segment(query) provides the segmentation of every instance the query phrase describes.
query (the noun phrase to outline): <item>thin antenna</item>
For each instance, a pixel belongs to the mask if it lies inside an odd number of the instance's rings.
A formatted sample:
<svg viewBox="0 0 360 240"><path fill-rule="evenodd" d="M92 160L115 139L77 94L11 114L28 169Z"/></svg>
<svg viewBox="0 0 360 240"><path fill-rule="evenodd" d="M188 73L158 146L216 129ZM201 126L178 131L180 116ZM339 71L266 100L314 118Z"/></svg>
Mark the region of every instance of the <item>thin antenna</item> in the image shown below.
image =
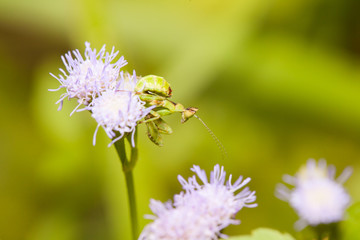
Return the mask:
<svg viewBox="0 0 360 240"><path fill-rule="evenodd" d="M213 139L216 143L222 154L223 160L227 159L227 152L225 148L221 142L216 136L213 132L205 123L201 118L196 115L194 115L204 126L207 130Z"/></svg>

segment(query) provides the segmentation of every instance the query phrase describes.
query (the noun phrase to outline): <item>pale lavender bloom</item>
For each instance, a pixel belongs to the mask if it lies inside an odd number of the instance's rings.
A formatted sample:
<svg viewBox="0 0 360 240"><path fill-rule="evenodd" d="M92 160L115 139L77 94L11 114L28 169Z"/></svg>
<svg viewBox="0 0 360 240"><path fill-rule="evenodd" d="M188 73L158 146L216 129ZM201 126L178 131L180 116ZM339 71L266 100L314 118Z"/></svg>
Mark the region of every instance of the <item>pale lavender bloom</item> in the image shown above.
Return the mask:
<svg viewBox="0 0 360 240"><path fill-rule="evenodd" d="M146 116L155 106L144 108L145 102L141 101L134 91L134 88L136 84L137 78L135 71L134 71L133 75L127 74L124 77L122 71L120 75L120 79L117 84L113 89L109 89L100 93L98 97L92 100L92 102L83 110L88 110L92 113L92 117L97 121L98 125L94 133L93 144L95 145L96 136L99 126L103 127L106 133L112 141L109 146L124 136L124 134L132 132L132 145L135 146L134 139L135 128L137 125L139 120Z"/></svg>
<svg viewBox="0 0 360 240"><path fill-rule="evenodd" d="M220 230L215 224L215 222L193 210L183 206L175 208L173 206L170 202L164 204L158 201L151 199L150 207L156 216L147 217L154 220L153 222L145 227L139 238L141 240L215 240L218 239L216 232Z"/></svg>
<svg viewBox="0 0 360 240"><path fill-rule="evenodd" d="M147 217L155 221L146 226L139 239L144 240L149 240L156 239L163 240L167 239L178 240L201 240L218 239L219 237L226 238L227 236L219 232L230 224L239 224L240 221L234 219L237 212L243 207L255 207L258 205L253 203L256 199L255 192L250 191L247 187L235 195L235 192L244 187L250 180L250 178L243 180L241 176L233 185L231 182L232 178L231 174L226 182L226 174L222 166L216 165L210 175L210 180L208 181L205 171L201 170L199 166L194 165L191 170L196 173L202 184L198 183L195 175L186 180L179 175L178 178L183 187L184 191L179 194L174 196L174 203L168 202L164 204L160 202L151 200L150 207L156 216Z"/></svg>
<svg viewBox="0 0 360 240"><path fill-rule="evenodd" d="M289 184L296 187L291 190L282 184L277 185L276 193L277 197L284 201L288 201L291 206L295 209L300 218L295 225L295 229L300 230L308 225L315 226L321 224L327 224L340 221L344 218L344 213L350 202L350 197L342 185L350 176L352 172L351 168L346 168L339 177L335 180L335 167L331 165L327 166L326 161L322 158L317 165L314 159L309 159L306 166L301 168L299 172L294 177L287 175L284 176L284 181Z"/></svg>
<svg viewBox="0 0 360 240"><path fill-rule="evenodd" d="M87 105L96 97L100 95L100 93L108 89L113 89L117 83L116 81L119 76L120 68L126 65L127 63L123 56L118 59L115 63L111 63L119 53L113 47L111 53L105 52L105 45L101 48L99 52L90 48L90 43L86 42L85 57L84 59L78 49L68 53L61 57L68 73L60 68L61 73L57 78L54 74L50 74L61 83L60 88L51 91L56 91L65 88L66 92L62 94L57 103L60 103L59 110L61 110L64 98L70 99L77 98L79 105L73 110L72 114L76 111L81 104Z"/></svg>

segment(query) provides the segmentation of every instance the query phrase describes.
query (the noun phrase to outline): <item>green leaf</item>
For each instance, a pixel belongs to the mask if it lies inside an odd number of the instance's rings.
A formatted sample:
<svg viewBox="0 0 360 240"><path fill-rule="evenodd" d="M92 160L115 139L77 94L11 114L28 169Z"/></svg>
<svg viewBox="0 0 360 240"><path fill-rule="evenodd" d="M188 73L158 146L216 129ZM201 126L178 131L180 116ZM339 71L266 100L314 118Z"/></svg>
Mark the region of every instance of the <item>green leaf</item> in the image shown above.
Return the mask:
<svg viewBox="0 0 360 240"><path fill-rule="evenodd" d="M292 236L287 233L285 233L283 234L276 230L265 228L259 228L254 230L253 230L251 235L237 236L231 237L227 240L296 240Z"/></svg>
<svg viewBox="0 0 360 240"><path fill-rule="evenodd" d="M360 226L360 202L358 202L354 204L347 210L347 216L345 220L341 223L342 227L343 235L343 239L346 240L360 239L360 230L359 232Z"/></svg>

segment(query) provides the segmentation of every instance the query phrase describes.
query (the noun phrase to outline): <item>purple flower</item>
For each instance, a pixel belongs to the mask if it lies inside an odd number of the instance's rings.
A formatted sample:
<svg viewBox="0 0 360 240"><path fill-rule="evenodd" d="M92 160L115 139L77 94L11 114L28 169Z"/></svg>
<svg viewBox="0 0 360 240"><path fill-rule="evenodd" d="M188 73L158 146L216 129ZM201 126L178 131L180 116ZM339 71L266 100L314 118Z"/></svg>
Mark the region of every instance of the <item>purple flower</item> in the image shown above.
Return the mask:
<svg viewBox="0 0 360 240"><path fill-rule="evenodd" d="M244 187L250 181L250 177L245 180L241 177L232 185L232 174L226 182L226 173L223 167L216 165L210 175L210 179L208 181L205 171L195 164L191 170L196 173L197 177L202 181L199 185L195 175L191 177L186 181L182 176L177 176L182 186L184 191L179 194L174 196L174 203L168 202L164 204L158 201L151 200L150 207L156 216L146 216L154 221L146 226L140 236L139 240L150 240L154 239L163 240L167 239L178 240L205 240L223 238L227 236L219 232L230 224L239 224L240 221L234 219L236 214L244 207L255 207L258 205L252 202L256 201L255 191L250 191L248 187L236 194L235 192Z"/></svg>
<svg viewBox="0 0 360 240"><path fill-rule="evenodd" d="M57 78L54 74L50 74L59 81L61 85L58 89L50 90L51 91L56 91L65 88L66 92L62 94L57 103L60 103L59 110L61 110L64 98L70 99L77 98L79 105L72 111L71 115L76 111L81 104L87 105L102 92L108 89L113 89L117 84L116 80L118 79L121 67L125 66L127 63L123 56L118 59L115 63L110 63L115 59L118 54L113 47L111 53L105 52L105 45L101 48L99 52L90 48L90 43L86 42L85 57L84 59L78 49L68 53L61 57L68 73L66 73L61 67L60 70L63 75L59 74Z"/></svg>

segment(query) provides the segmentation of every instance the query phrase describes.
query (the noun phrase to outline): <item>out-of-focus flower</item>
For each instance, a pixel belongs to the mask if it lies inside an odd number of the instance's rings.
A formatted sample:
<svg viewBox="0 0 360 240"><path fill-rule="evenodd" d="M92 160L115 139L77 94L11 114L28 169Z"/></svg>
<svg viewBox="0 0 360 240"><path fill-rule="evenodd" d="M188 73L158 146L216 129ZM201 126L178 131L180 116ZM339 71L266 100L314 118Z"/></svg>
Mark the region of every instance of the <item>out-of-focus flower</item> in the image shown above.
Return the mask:
<svg viewBox="0 0 360 240"><path fill-rule="evenodd" d="M101 48L99 52L90 48L90 43L86 42L85 56L85 60L77 49L73 51L74 59L70 51L64 56L61 57L68 73L59 68L63 75L59 74L57 78L54 74L50 74L59 81L61 85L58 89L50 90L51 91L57 91L65 87L66 91L56 103L60 103L59 110L61 110L64 98L77 98L79 105L73 110L71 114L75 112L81 104L88 105L95 97L99 96L101 92L115 88L117 84L116 80L118 79L120 72L120 68L126 65L127 63L123 56L118 59L115 63L111 63L119 53L113 47L111 53L105 52L105 45Z"/></svg>
<svg viewBox="0 0 360 240"><path fill-rule="evenodd" d="M151 200L150 207L156 216L147 216L154 221L146 226L139 239L144 240L151 240L155 239L162 240L205 240L223 238L227 236L219 232L230 224L239 224L240 221L234 219L237 212L243 207L255 207L258 205L252 202L256 201L255 191L250 191L248 187L236 194L234 193L243 187L250 181L250 177L244 180L241 176L233 185L231 174L226 182L226 173L223 167L216 165L210 175L210 181L208 181L205 171L194 165L191 170L196 173L202 184L198 183L195 175L186 180L180 176L177 176L184 190L179 194L174 196L174 203L168 202L164 204L155 200Z"/></svg>
<svg viewBox="0 0 360 240"><path fill-rule="evenodd" d="M339 177L335 180L335 167L331 165L327 166L326 161L322 158L317 165L314 159L309 159L306 166L302 167L294 177L287 175L284 176L284 182L285 182L296 187L291 190L282 184L277 185L276 196L282 200L287 201L295 210L300 217L299 221L296 222L295 227L297 230L301 230L307 225L315 226L321 224L327 224L340 221L344 218L344 213L350 202L350 197L342 185L350 176L353 170L350 167L346 168Z"/></svg>
<svg viewBox="0 0 360 240"><path fill-rule="evenodd" d="M137 79L135 70L133 76L126 74L124 78L122 73L119 81L116 87L100 93L98 97L94 99L88 106L84 108L92 113L92 117L97 121L98 125L94 134L93 143L95 146L96 134L99 127L102 126L109 137L109 138L113 139L109 146L123 137L125 133L133 132L132 136L134 136L136 126L139 120L146 116L155 106L147 108L144 107L145 102L141 101L138 95L135 94L134 89ZM134 138L132 138L132 144L134 147Z"/></svg>

